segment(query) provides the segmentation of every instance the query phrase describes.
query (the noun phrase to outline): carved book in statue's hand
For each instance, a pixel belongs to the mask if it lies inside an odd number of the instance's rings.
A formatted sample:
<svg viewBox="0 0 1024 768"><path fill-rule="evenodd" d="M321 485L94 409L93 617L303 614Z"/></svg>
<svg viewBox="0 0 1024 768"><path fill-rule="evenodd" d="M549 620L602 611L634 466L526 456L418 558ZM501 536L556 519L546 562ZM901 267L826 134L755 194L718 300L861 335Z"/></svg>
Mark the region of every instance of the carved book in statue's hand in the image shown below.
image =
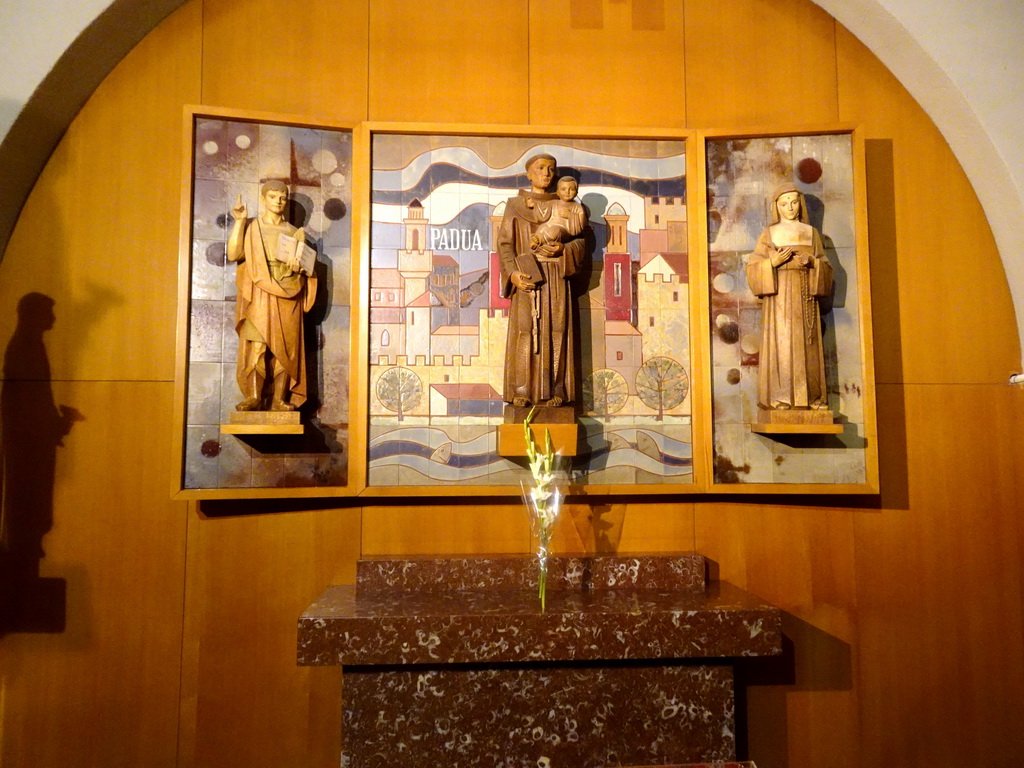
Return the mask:
<svg viewBox="0 0 1024 768"><path fill-rule="evenodd" d="M303 273L309 276L313 276L316 259L316 251L300 240L282 233L279 237L275 257L278 262L286 263L294 257L298 262Z"/></svg>
<svg viewBox="0 0 1024 768"><path fill-rule="evenodd" d="M538 263L533 255L527 252L516 255L515 262L517 270L526 274L531 283L535 285L539 285L545 281L545 279Z"/></svg>

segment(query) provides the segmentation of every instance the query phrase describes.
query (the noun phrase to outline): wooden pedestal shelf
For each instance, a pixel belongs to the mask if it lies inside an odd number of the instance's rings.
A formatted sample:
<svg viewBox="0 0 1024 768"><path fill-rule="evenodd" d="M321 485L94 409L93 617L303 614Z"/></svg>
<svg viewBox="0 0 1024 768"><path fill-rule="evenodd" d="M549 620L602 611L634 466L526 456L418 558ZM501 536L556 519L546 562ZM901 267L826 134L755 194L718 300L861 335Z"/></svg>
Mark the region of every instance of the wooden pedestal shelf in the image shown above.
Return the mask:
<svg viewBox="0 0 1024 768"><path fill-rule="evenodd" d="M576 456L578 451L579 428L576 422L574 408L570 406L515 406L507 403L502 411L506 423L498 426L498 453L503 456L527 456L527 450L523 423L532 413L532 418L530 426L536 446L543 450L546 444L546 433L550 435L554 452L561 456Z"/></svg>
<svg viewBox="0 0 1024 768"><path fill-rule="evenodd" d="M749 425L752 432L764 434L841 434L844 430L844 426L834 422L834 414L829 410L820 410L801 408L783 410L770 410L758 409L757 420Z"/></svg>
<svg viewBox="0 0 1024 768"><path fill-rule="evenodd" d="M301 421L301 414L297 411L235 411L230 414L230 423L221 425L221 434L250 435L266 435L277 434L300 435L305 431Z"/></svg>
<svg viewBox="0 0 1024 768"><path fill-rule="evenodd" d="M705 559L696 553L672 556L553 557L550 562L546 613L541 613L536 588L536 563L533 557L378 559L359 561L356 586L330 586L298 620L298 663L343 666L343 762L351 768L419 764L455 766L526 765L623 766L687 764L735 759L735 720L732 657L781 653L781 611L728 583L705 584Z"/></svg>
<svg viewBox="0 0 1024 768"><path fill-rule="evenodd" d="M812 425L814 424L774 424L752 423L750 426L751 431L763 434L841 434L844 430L843 424Z"/></svg>
<svg viewBox="0 0 1024 768"><path fill-rule="evenodd" d="M550 434L554 451L561 456L577 456L577 450L579 429L577 424L531 424L530 426L536 446L542 450L546 444L545 431ZM503 456L526 456L527 452L525 434L522 423L518 424L503 424L498 426L498 453Z"/></svg>

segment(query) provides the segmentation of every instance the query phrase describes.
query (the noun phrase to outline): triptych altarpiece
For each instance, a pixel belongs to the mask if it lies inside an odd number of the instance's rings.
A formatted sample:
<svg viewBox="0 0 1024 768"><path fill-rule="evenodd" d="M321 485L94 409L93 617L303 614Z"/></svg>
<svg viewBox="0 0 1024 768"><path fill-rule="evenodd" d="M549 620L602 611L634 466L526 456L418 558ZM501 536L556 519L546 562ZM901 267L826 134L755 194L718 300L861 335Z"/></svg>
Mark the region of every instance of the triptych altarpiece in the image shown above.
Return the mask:
<svg viewBox="0 0 1024 768"><path fill-rule="evenodd" d="M508 200L529 184L523 162L542 153L557 159L557 174L574 178L587 219L587 258L568 282L575 308L574 411L579 437L575 456L566 460L574 494L877 492L877 479L862 150L855 130L835 128L786 134L512 129L409 125L332 126L267 115L190 107L187 111L179 307L177 493L186 497L516 495L529 473L522 459L499 454L498 427L506 420L502 387L510 302L501 285L497 235ZM836 424L829 434L766 434L756 430L763 301L749 287L745 268L769 219L768 197L781 182L797 189L833 272L832 287L813 314L819 316L828 404ZM315 254L302 327L305 396L290 434L247 434L233 414L242 396L239 381L239 277L230 238L241 207L255 217L266 181L282 181L289 195L285 216Z"/></svg>

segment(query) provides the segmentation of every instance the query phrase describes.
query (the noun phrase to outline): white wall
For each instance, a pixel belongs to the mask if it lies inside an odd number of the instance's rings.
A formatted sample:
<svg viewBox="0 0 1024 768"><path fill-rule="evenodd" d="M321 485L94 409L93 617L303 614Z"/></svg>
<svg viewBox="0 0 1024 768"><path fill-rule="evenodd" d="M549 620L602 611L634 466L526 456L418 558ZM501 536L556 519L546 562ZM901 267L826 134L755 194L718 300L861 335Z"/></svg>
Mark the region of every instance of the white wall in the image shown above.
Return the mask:
<svg viewBox="0 0 1024 768"><path fill-rule="evenodd" d="M111 0L2 0L0 4L0 72L4 73L0 81L0 141L6 135L18 114L32 93L73 40L105 9L111 4Z"/></svg>

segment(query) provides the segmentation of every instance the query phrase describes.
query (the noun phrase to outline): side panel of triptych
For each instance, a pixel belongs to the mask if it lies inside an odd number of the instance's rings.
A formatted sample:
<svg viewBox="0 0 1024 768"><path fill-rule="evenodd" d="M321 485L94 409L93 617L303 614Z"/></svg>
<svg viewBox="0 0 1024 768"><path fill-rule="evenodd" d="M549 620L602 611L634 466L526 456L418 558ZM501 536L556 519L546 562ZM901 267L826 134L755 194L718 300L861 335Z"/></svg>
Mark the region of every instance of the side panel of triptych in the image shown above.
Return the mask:
<svg viewBox="0 0 1024 768"><path fill-rule="evenodd" d="M560 175L571 176L578 184L577 202L589 213L588 258L579 272L568 280L576 312L569 334L574 348L573 403L581 434L579 452L572 462L571 481L589 487L635 485L689 487L693 483L692 380L690 330L686 146L683 140L560 138L428 135L380 132L373 135L369 302L369 419L368 488L451 488L452 484L512 488L528 475L524 465L498 454L497 430L512 394L505 391L506 345L510 303L500 275L497 235L508 200L528 185L523 162L542 152L556 157Z"/></svg>
<svg viewBox="0 0 1024 768"><path fill-rule="evenodd" d="M185 376L181 489L198 496L266 495L267 489L341 489L348 483L352 228L352 131L214 114L195 114L192 119L192 196L183 229L188 239L188 263L181 273L188 289L182 291L185 360L178 373ZM247 243L244 257L236 262L229 258L231 232L237 217L247 220L245 232L258 231L267 256L261 262L276 283L277 271L292 271L275 263L278 233L256 226L267 208L262 193L269 181L287 192L286 229L301 228L305 238L307 263L295 272L288 295L274 296L277 287L264 291ZM239 354L240 338L273 337L257 365L258 385L249 387L253 365ZM248 423L276 420L294 421L293 434L269 434ZM253 393L261 401L239 419Z"/></svg>
<svg viewBox="0 0 1024 768"><path fill-rule="evenodd" d="M764 492L785 485L786 490L842 488L869 490L874 481L873 406L869 327L865 317L867 272L859 230L855 145L851 133L706 139L708 279L712 400L713 485L739 490L756 484ZM786 217L775 212L780 200L790 200L800 209L791 244L787 246Z"/></svg>

